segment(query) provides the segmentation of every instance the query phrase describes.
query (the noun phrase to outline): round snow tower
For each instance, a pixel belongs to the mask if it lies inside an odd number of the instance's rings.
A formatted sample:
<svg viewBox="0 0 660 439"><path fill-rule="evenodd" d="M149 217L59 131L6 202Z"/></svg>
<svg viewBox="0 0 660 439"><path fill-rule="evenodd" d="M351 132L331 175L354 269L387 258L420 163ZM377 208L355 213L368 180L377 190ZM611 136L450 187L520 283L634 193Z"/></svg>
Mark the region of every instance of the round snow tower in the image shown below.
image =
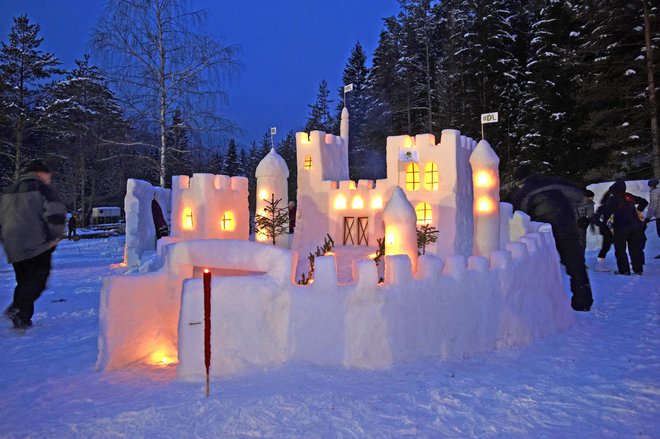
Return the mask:
<svg viewBox="0 0 660 439"><path fill-rule="evenodd" d="M500 206L499 191L500 187L499 172L499 158L486 140L480 140L469 159L472 170L474 195L473 200L473 216L474 220L473 249L473 255L489 257L490 253L499 249L500 225Z"/></svg>
<svg viewBox="0 0 660 439"><path fill-rule="evenodd" d="M415 210L400 187L395 187L393 193L383 211L383 221L385 225L385 254L389 255L404 254L409 256L411 263L413 272L416 272L418 256L417 237L417 231L416 226L417 218Z"/></svg>
<svg viewBox="0 0 660 439"><path fill-rule="evenodd" d="M287 165L283 158L272 148L269 153L261 160L256 169L255 176L257 180L256 193L256 215L265 215L264 210L269 202L280 200L276 207L281 208L287 208L288 204L288 182L289 170ZM256 239L261 242L266 241L265 237L257 231Z"/></svg>

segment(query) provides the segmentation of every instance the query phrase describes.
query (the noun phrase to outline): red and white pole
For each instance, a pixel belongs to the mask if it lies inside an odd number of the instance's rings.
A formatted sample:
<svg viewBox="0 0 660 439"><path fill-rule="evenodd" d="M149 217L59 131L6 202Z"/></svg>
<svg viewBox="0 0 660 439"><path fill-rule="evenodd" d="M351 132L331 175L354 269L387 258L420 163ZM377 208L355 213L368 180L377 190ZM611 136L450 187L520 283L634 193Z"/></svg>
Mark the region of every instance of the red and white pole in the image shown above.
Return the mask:
<svg viewBox="0 0 660 439"><path fill-rule="evenodd" d="M205 268L203 275L204 301L204 354L206 373L206 397L209 398L210 376L211 345L211 280L212 276L209 270Z"/></svg>

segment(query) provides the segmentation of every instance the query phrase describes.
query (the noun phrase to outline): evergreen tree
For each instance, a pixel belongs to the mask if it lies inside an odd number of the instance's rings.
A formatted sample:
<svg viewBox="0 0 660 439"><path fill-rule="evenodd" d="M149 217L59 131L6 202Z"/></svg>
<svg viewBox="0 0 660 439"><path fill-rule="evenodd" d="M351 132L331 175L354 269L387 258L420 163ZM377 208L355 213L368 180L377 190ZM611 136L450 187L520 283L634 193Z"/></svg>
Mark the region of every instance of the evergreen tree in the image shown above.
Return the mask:
<svg viewBox="0 0 660 439"><path fill-rule="evenodd" d="M119 186L120 163L112 158L115 154L115 148L111 141L122 140L127 126L123 119L116 98L110 90L105 78L97 67L89 63L89 56L85 55L83 59L75 61L76 67L66 75L66 79L55 83L50 88L49 100L42 107L43 128L48 132L51 151L60 159L61 183L67 204L74 211L83 210L82 226L95 204L117 198L118 194L123 194L125 187Z"/></svg>
<svg viewBox="0 0 660 439"><path fill-rule="evenodd" d="M168 164L166 183L166 187L171 185L172 176L177 175L192 175L193 167L192 153L189 144L188 128L185 126L180 109L176 109L173 114L171 124L168 128L167 137L167 155L166 160Z"/></svg>
<svg viewBox="0 0 660 439"><path fill-rule="evenodd" d="M331 133L335 124L335 122L330 113L330 105L333 101L329 99L329 91L327 82L323 79L319 86L319 90L314 104L310 105L310 114L304 129L304 131L309 132L315 130L319 130Z"/></svg>
<svg viewBox="0 0 660 439"><path fill-rule="evenodd" d="M1 97L2 103L0 114L2 124L12 128L3 132L9 136L1 138L1 155L8 160L13 171L13 178L17 180L22 164L27 158L24 149L24 142L29 132L34 129L37 122L34 117L34 108L39 96L40 89L37 84L41 81L60 71L55 68L60 63L52 53L42 52L39 47L44 39L39 36L40 28L39 24L30 24L29 18L25 15L13 18L13 25L10 30L9 37L9 44L1 43L0 54L0 77L3 84Z"/></svg>
<svg viewBox="0 0 660 439"><path fill-rule="evenodd" d="M354 89L346 94L346 106L348 110L350 123L349 132L349 174L352 179L358 179L365 176L365 170L369 167L366 158L368 154L365 143L367 104L367 82L368 70L366 66L366 54L358 41L352 51L342 76L343 85L352 84ZM339 101L335 120L339 122L344 105L344 95L343 86L339 90ZM333 131L338 132L338 128Z"/></svg>
<svg viewBox="0 0 660 439"><path fill-rule="evenodd" d="M286 206L282 207L279 205L282 199L275 199L272 193L270 200L266 200L266 204L264 208L264 214L256 214L256 224L258 233L262 234L272 241L272 245L276 245L276 238L288 232L288 207Z"/></svg>
<svg viewBox="0 0 660 439"><path fill-rule="evenodd" d="M522 117L523 131L520 143L521 159L513 167L523 165L538 173L571 176L570 169L571 161L575 160L574 152L579 144L575 131L577 115L575 110L576 82L572 79L578 75L575 70L576 60L576 43L571 29L580 29L569 3L545 0L535 21L531 26L530 58L526 68L526 82L522 101L526 109Z"/></svg>
<svg viewBox="0 0 660 439"><path fill-rule="evenodd" d="M244 148L241 148L239 161L240 163L240 171L241 171L239 175L247 177L247 171L249 168L249 158Z"/></svg>
<svg viewBox="0 0 660 439"><path fill-rule="evenodd" d="M222 170L222 174L229 176L236 176L241 174L242 172L238 154L235 139L230 139Z"/></svg>
<svg viewBox="0 0 660 439"><path fill-rule="evenodd" d="M590 179L611 180L613 176L642 178L650 174L643 170L651 168L651 137L648 129L647 96L647 71L645 65L643 6L641 1L594 0L575 12L585 21L579 37L582 44L579 49L583 79L579 93L579 105L585 115L579 127L587 146L591 148L590 163L579 162L595 167L589 174ZM654 38L656 42L660 41L659 27L656 23ZM642 169L641 173L635 175L634 171Z"/></svg>

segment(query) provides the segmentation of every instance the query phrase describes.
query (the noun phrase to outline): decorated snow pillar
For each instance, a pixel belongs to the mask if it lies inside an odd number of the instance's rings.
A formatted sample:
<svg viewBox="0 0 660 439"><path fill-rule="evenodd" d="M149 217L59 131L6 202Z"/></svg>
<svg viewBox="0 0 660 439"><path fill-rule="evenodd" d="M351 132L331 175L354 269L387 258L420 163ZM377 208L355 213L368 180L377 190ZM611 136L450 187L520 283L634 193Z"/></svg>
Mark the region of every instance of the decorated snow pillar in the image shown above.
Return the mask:
<svg viewBox="0 0 660 439"><path fill-rule="evenodd" d="M489 256L490 253L499 249L500 224L499 173L499 158L486 140L480 140L469 159L472 170L473 184L473 220L474 225L473 248L473 255L480 256Z"/></svg>
<svg viewBox="0 0 660 439"><path fill-rule="evenodd" d="M417 237L416 223L417 219L415 210L400 187L395 187L393 193L383 211L383 219L385 226L385 255L391 255L404 254L409 256L411 263L413 272L416 272L418 256Z"/></svg>
<svg viewBox="0 0 660 439"><path fill-rule="evenodd" d="M287 209L288 203L288 180L289 172L287 164L281 156L272 148L271 151L261 160L256 169L255 176L257 180L256 193L256 215L265 215L265 208L272 199L277 200L281 200L278 204L278 208ZM267 242L268 240L266 236L257 229L255 239L260 242ZM287 236L281 235L277 240L278 244Z"/></svg>

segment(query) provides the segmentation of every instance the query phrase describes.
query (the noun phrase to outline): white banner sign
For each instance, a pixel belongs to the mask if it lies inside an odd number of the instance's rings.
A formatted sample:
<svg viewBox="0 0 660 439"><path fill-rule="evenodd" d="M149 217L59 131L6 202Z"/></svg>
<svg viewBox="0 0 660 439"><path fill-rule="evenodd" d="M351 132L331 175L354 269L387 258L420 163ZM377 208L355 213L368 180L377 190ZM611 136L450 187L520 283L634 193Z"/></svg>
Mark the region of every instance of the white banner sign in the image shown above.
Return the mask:
<svg viewBox="0 0 660 439"><path fill-rule="evenodd" d="M418 162L419 160L419 151L417 150L400 150L398 156L399 163L400 162Z"/></svg>
<svg viewBox="0 0 660 439"><path fill-rule="evenodd" d="M498 112L492 112L494 113L489 113L481 114L481 123L484 124L490 123L494 123L498 122Z"/></svg>
<svg viewBox="0 0 660 439"><path fill-rule="evenodd" d="M344 93L348 92L353 91L353 86L355 86L351 83L352 84L345 85L344 88Z"/></svg>
<svg viewBox="0 0 660 439"><path fill-rule="evenodd" d="M271 127L270 130L270 134L272 135L276 135L277 130L276 127Z"/></svg>

